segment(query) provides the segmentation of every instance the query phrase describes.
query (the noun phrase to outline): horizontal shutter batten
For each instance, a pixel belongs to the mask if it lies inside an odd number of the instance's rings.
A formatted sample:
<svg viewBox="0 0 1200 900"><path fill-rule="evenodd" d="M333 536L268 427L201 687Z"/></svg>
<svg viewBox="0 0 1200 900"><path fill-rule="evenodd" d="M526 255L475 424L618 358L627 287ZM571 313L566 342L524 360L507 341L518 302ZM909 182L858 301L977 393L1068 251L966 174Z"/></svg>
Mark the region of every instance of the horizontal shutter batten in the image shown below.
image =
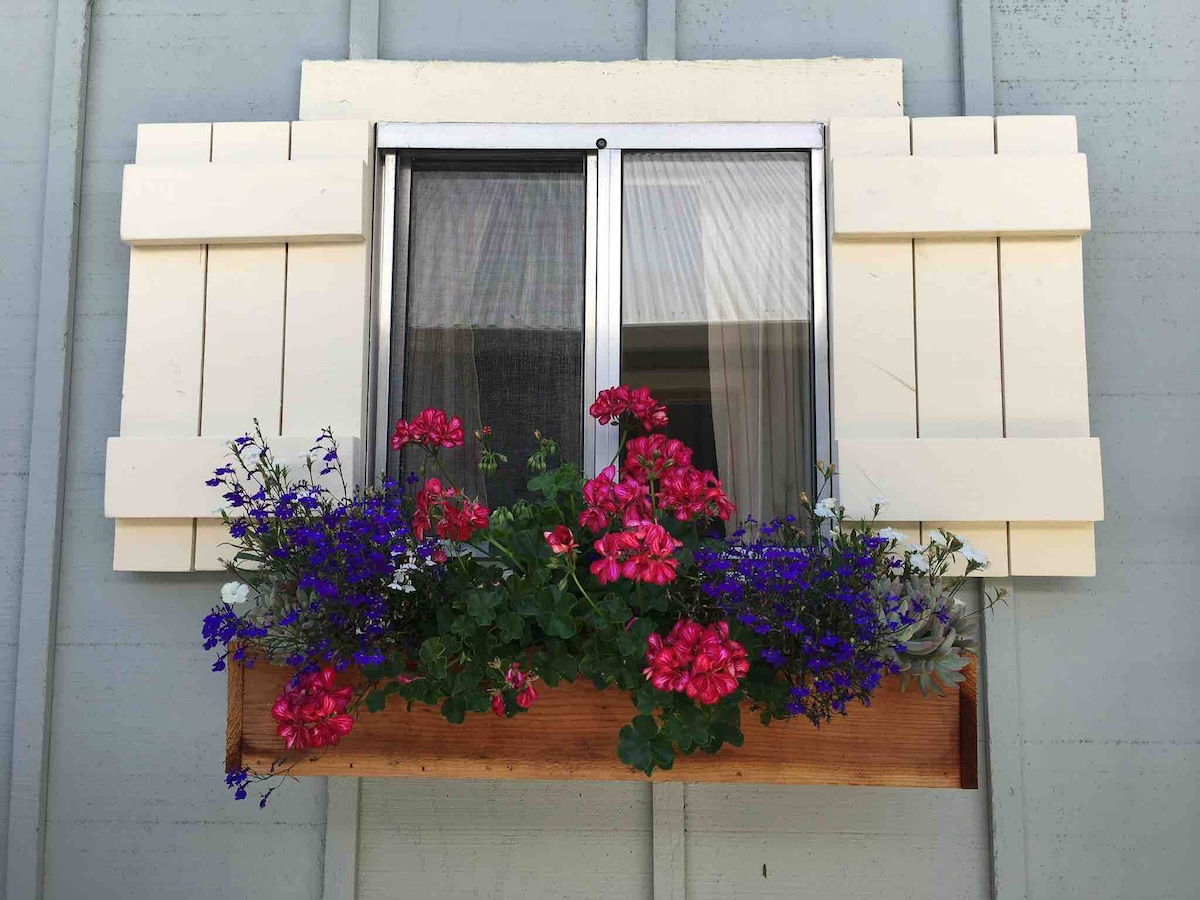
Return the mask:
<svg viewBox="0 0 1200 900"><path fill-rule="evenodd" d="M129 244L256 243L362 241L369 237L369 176L366 165L358 158L264 163L235 162L186 165L126 165L121 216L121 239Z"/></svg>
<svg viewBox="0 0 1200 900"><path fill-rule="evenodd" d="M834 165L833 227L835 239L855 239L908 236L919 237L959 237L1012 235L1079 235L1091 230L1086 158L1078 153L1046 156L1006 156L838 158Z"/></svg>
<svg viewBox="0 0 1200 900"><path fill-rule="evenodd" d="M205 484L216 468L226 462L230 452L228 439L215 437L175 438L137 438L115 437L109 439L107 448L105 496L105 516L112 518L212 518L217 507L227 506L219 490ZM288 464L297 478L305 474L298 457L313 446L313 437L288 437L270 436L266 439L277 462ZM360 480L361 442L357 439L339 440L339 452L348 487L352 488ZM334 474L317 480L337 493L341 494L341 483ZM313 467L318 471L322 464L318 460Z"/></svg>
<svg viewBox="0 0 1200 900"><path fill-rule="evenodd" d="M1099 442L1095 439L923 439L909 440L838 440L841 499L851 516L870 516L874 497L887 499L887 517L901 520L980 522L1095 521L1103 518L1103 506Z"/></svg>

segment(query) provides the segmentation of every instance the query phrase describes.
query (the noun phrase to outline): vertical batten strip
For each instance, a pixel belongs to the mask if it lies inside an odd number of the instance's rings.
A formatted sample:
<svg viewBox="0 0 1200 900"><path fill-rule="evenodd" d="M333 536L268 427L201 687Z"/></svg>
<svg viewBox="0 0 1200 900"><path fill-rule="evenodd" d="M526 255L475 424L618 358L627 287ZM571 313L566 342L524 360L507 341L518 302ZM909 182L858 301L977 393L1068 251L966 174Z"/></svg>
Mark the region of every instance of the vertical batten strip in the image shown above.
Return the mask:
<svg viewBox="0 0 1200 900"><path fill-rule="evenodd" d="M999 283L996 238L969 238L961 239L918 239L914 241L915 300L917 341L918 411L921 438L996 438L1004 436L1001 363ZM991 117L913 119L913 155L925 157L960 157L992 155L995 147L994 123ZM992 561L988 575L1008 574L1007 525L1002 522L922 522L923 540L936 528L947 528L987 553ZM966 566L960 561L957 570Z"/></svg>
<svg viewBox="0 0 1200 900"><path fill-rule="evenodd" d="M907 239L844 241L833 239L831 246L830 322L831 326L833 393L834 438L916 438L918 433L916 351L913 296L913 240ZM838 158L873 156L908 156L911 151L910 123L907 118L832 120L828 136L831 174L835 190ZM918 522L880 522L879 527L890 525L916 540L919 534Z"/></svg>
<svg viewBox="0 0 1200 900"><path fill-rule="evenodd" d="M661 59L672 60L676 58L677 51L676 28L677 9L676 0L646 0L646 27L645 56L647 60Z"/></svg>
<svg viewBox="0 0 1200 900"><path fill-rule="evenodd" d="M1005 405L1008 435L1014 437L1085 437L1090 435L1084 319L1082 239L1077 237L1052 238L1001 238L999 247L1005 366ZM1012 575L1056 575L1089 576L1095 574L1094 524L1089 522L1015 523L1010 525ZM1027 156L1078 152L1074 117L1001 117L996 120L997 153Z"/></svg>
<svg viewBox="0 0 1200 900"><path fill-rule="evenodd" d="M686 900L686 785L678 782L662 782L651 785L653 860L653 900Z"/></svg>
<svg viewBox="0 0 1200 900"><path fill-rule="evenodd" d="M323 875L322 900L355 900L357 887L358 835L359 830L361 777L332 777L327 780L327 802Z"/></svg>
<svg viewBox="0 0 1200 900"><path fill-rule="evenodd" d="M286 258L286 244L242 246L209 246L205 309L204 357L200 435L234 437L247 431L257 417L266 436L280 433ZM271 162L288 160L291 128L287 122L262 123L216 123L212 130L212 162ZM222 569L220 545L228 538L218 519L198 519L193 567L199 570Z"/></svg>
<svg viewBox="0 0 1200 900"><path fill-rule="evenodd" d="M123 437L194 437L199 433L207 248L203 246L174 247L131 247L125 355L120 428ZM193 564L194 519L119 519L115 522L114 570L145 571L189 571ZM209 162L212 127L206 124L140 125L138 131L136 158L137 164Z"/></svg>

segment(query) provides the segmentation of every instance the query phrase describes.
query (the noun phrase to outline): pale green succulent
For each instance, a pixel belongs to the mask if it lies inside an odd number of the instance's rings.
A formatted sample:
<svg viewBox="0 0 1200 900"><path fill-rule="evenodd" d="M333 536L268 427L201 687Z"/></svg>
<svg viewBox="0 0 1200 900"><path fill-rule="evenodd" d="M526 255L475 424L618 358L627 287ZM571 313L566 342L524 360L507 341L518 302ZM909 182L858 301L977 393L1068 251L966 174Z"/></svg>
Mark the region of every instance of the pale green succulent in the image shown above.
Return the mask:
<svg viewBox="0 0 1200 900"><path fill-rule="evenodd" d="M881 579L873 587L880 617L888 626L889 634L882 658L899 669L902 691L913 678L924 696L931 690L945 697L945 687L965 680L961 671L978 651L978 624L976 616L968 614L965 604L948 592L941 580L918 574L906 578ZM908 617L916 619L905 625Z"/></svg>

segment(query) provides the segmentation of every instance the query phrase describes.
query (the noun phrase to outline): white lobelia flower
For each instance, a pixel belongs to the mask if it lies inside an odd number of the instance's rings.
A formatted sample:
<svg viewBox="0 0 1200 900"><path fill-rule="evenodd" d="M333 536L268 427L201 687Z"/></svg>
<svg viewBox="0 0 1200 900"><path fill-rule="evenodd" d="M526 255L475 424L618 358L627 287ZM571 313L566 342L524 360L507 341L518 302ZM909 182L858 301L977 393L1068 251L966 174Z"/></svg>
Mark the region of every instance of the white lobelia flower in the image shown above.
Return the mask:
<svg viewBox="0 0 1200 900"><path fill-rule="evenodd" d="M396 568L392 582L387 586L393 590L397 590L406 593L414 593L416 589L409 579L409 573L415 566Z"/></svg>
<svg viewBox="0 0 1200 900"><path fill-rule="evenodd" d="M939 529L935 529L929 533L928 537L931 544L943 547L947 546L947 540L945 534Z"/></svg>
<svg viewBox="0 0 1200 900"><path fill-rule="evenodd" d="M868 499L868 504L877 512L882 510L888 506L888 500L880 496L879 496Z"/></svg>
<svg viewBox="0 0 1200 900"><path fill-rule="evenodd" d="M986 554L965 541L959 553L968 561L976 563L984 567L989 566L989 560Z"/></svg>
<svg viewBox="0 0 1200 900"><path fill-rule="evenodd" d="M251 445L242 450L241 457L242 462L248 467L252 468L258 465L262 455L262 451L259 447Z"/></svg>
<svg viewBox="0 0 1200 900"><path fill-rule="evenodd" d="M913 553L908 556L909 563L914 570L924 573L929 571L930 565L925 556L919 553Z"/></svg>
<svg viewBox="0 0 1200 900"><path fill-rule="evenodd" d="M836 518L837 514L837 500L833 497L829 497L821 500L814 506L814 514L821 518Z"/></svg>
<svg viewBox="0 0 1200 900"><path fill-rule="evenodd" d="M247 602L249 598L250 590L250 586L242 582L229 582L222 586L221 591L221 599L225 604L235 605Z"/></svg>
<svg viewBox="0 0 1200 900"><path fill-rule="evenodd" d="M886 540L898 542L907 541L907 535L900 531L891 527L886 527L879 530L878 536Z"/></svg>
<svg viewBox="0 0 1200 900"><path fill-rule="evenodd" d="M301 466L307 467L309 464L318 462L321 458L320 455L311 450L306 450L297 455L297 463Z"/></svg>

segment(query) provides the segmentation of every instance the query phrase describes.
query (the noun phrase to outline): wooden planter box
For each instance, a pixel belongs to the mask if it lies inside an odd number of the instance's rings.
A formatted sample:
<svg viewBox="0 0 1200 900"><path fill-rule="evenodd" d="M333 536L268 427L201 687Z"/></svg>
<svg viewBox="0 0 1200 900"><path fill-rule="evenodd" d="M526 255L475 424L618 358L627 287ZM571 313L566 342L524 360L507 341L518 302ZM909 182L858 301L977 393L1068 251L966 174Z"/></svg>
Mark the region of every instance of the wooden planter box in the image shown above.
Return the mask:
<svg viewBox="0 0 1200 900"><path fill-rule="evenodd" d="M540 698L529 712L514 719L471 713L463 725L449 725L435 708L416 705L410 713L398 697L392 697L385 712L361 714L352 733L335 748L299 761L290 774L305 776L377 776L611 781L645 780L645 776L623 765L616 756L617 731L636 713L628 695L614 689L599 691L583 682L540 691ZM977 787L976 683L974 662L966 671L968 682L944 698L923 698L914 687L901 694L897 678L886 678L870 707L855 706L848 715L818 729L805 720L762 726L748 709L743 716L745 743L742 748L725 747L715 756L701 752L678 758L672 770L654 772L654 781L875 785L973 789ZM231 664L228 685L227 768L268 771L284 751L269 710L291 671L259 662L251 668Z"/></svg>

